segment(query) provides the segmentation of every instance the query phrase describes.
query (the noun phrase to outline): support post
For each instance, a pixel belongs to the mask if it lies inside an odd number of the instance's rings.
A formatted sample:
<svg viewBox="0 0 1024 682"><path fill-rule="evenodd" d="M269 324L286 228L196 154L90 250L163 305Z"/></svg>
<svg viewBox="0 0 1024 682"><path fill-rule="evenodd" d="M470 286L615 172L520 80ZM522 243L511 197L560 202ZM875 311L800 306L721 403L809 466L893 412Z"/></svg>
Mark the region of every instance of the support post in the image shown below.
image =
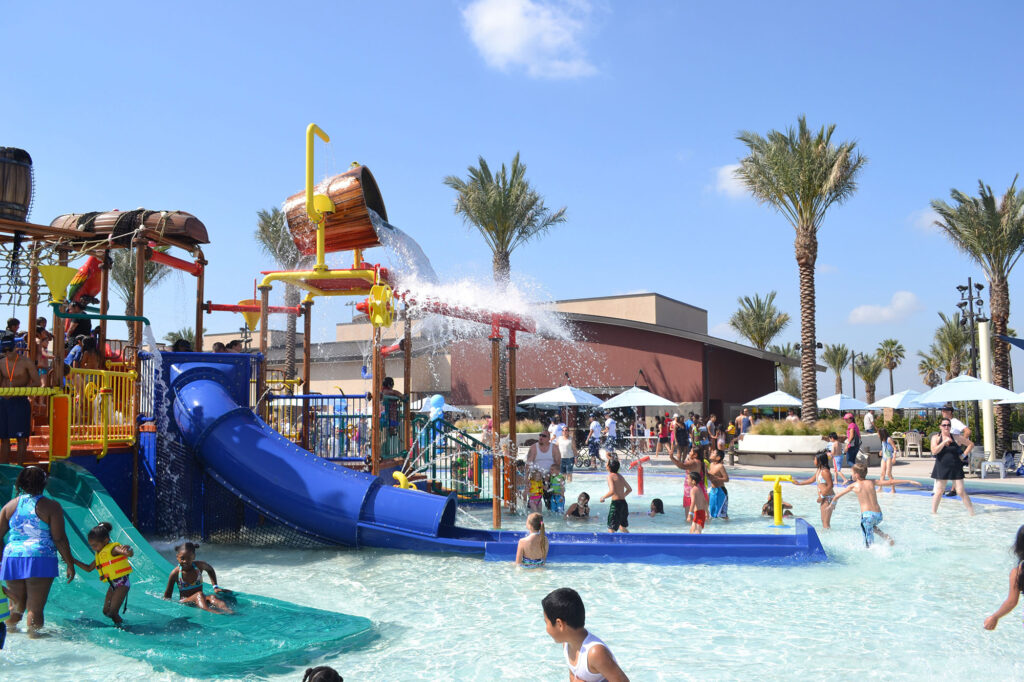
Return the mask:
<svg viewBox="0 0 1024 682"><path fill-rule="evenodd" d="M26 323L28 356L34 365L36 361L36 348L37 344L36 331L36 318L38 315L38 282L39 276L38 265L34 257L31 262L29 278L29 302L28 319ZM33 256L37 253L33 247Z"/></svg>
<svg viewBox="0 0 1024 682"><path fill-rule="evenodd" d="M988 456L988 461L994 461L1002 456L996 452L995 425L992 400L985 400L980 403L982 408L983 442L984 451ZM991 347L989 322L984 322L978 322L978 332L977 336L979 345L980 373L981 380L991 384Z"/></svg>
<svg viewBox="0 0 1024 682"><path fill-rule="evenodd" d="M492 524L495 529L501 529L501 462L502 458L500 448L500 348L501 338L500 329L495 325L492 329L492 334L490 338L492 346L492 425Z"/></svg>
<svg viewBox="0 0 1024 682"><path fill-rule="evenodd" d="M372 380L371 401L372 405L371 416L372 420L371 431L371 473L375 476L379 474L381 455L382 432L381 413L382 403L381 398L383 362L380 350L380 329L374 326L372 334Z"/></svg>
<svg viewBox="0 0 1024 682"><path fill-rule="evenodd" d="M404 312L404 334L403 338L404 344L403 371L403 390L405 397L405 406L403 418L403 447L411 450L412 445L411 441L412 437L411 396L411 366L412 342L411 321L407 306Z"/></svg>
<svg viewBox="0 0 1024 682"><path fill-rule="evenodd" d="M508 368L507 373L509 392L509 451L503 463L503 471L515 472L515 463L518 458L516 406L517 402L516 391L516 371L517 367L516 352L518 347L516 341L516 330L509 330L508 355ZM506 500L512 500L514 492L514 483L511 475L504 477L504 496Z"/></svg>
<svg viewBox="0 0 1024 682"><path fill-rule="evenodd" d="M132 483L131 506L131 519L134 526L138 525L138 506L139 474L139 458L141 454L140 440L138 438L131 450L132 454Z"/></svg>
<svg viewBox="0 0 1024 682"><path fill-rule="evenodd" d="M148 248L148 240L140 234L134 238L132 243L135 248L135 264L134 315L144 316L144 301L146 254ZM143 324L140 320L132 323L134 331L134 338L136 346L141 348Z"/></svg>
<svg viewBox="0 0 1024 682"><path fill-rule="evenodd" d="M202 352L204 343L203 336L204 293L205 281L205 267L208 263L203 257L202 253L197 249L197 255L195 259L196 275L196 307L195 320L194 341L193 350L197 352Z"/></svg>
<svg viewBox="0 0 1024 682"><path fill-rule="evenodd" d="M266 417L265 402L265 395L267 382L268 364L268 317L269 297L271 289L271 285L263 285L259 287L260 293L260 307L259 352L263 355L257 382L257 414L262 417Z"/></svg>
<svg viewBox="0 0 1024 682"><path fill-rule="evenodd" d="M311 391L310 381L311 371L311 344L310 340L311 332L311 311L312 301L308 301L302 305L303 311L303 393L308 395ZM302 414L302 434L301 445L304 449L309 450L310 437L311 417L308 397L304 398Z"/></svg>
<svg viewBox="0 0 1024 682"><path fill-rule="evenodd" d="M102 261L100 266L101 276L100 303L100 311L101 315L107 315L109 311L109 285L110 263L109 250L104 250L101 257ZM99 322L100 331L99 348L100 352L105 354L107 334L107 320L102 318Z"/></svg>

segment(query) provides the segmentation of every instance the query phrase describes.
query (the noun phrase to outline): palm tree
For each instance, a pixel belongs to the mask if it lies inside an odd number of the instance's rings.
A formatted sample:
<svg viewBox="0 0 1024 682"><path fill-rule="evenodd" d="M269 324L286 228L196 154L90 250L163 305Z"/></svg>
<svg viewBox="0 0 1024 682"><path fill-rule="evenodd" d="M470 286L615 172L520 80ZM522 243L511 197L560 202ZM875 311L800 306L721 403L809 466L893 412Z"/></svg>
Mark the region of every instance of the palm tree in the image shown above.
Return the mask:
<svg viewBox="0 0 1024 682"><path fill-rule="evenodd" d="M764 137L752 132L741 132L738 138L749 148L749 154L741 160L736 175L759 202L771 205L789 221L795 230L795 253L799 274L801 314L801 332L802 418L806 421L815 421L817 416L817 392L815 368L816 337L815 320L815 286L814 273L818 248L817 236L827 211L833 204L841 205L853 195L857 188L856 178L868 159L856 151L856 142L832 143L835 125L824 126L814 133L808 128L805 116L800 116L796 129L790 128L785 132L772 130Z"/></svg>
<svg viewBox="0 0 1024 682"><path fill-rule="evenodd" d="M885 367L885 363L882 357L877 354L869 356L859 355L860 360L855 365L855 372L863 380L865 388L866 402L871 403L875 402L876 383L879 376Z"/></svg>
<svg viewBox="0 0 1024 682"><path fill-rule="evenodd" d="M959 313L955 313L951 318L940 312L939 316L942 322L936 330L934 335L934 339L929 352L940 363L946 374L946 381L961 375L964 366L970 362L970 333ZM969 366L966 373L970 373Z"/></svg>
<svg viewBox="0 0 1024 682"><path fill-rule="evenodd" d="M896 339L884 339L879 345L876 352L882 358L885 368L889 373L890 395L894 394L893 370L898 367L905 358L905 347Z"/></svg>
<svg viewBox="0 0 1024 682"><path fill-rule="evenodd" d="M165 342L170 345L172 345L179 340L183 340L187 341L190 347L194 348L195 338L195 330L191 327L184 327L182 329L170 332L163 337ZM206 331L204 327L204 335Z"/></svg>
<svg viewBox="0 0 1024 682"><path fill-rule="evenodd" d="M931 201L932 208L940 216L936 223L953 243L983 269L989 282L990 312L994 334L1005 334L1010 311L1008 280L1009 274L1024 251L1024 190L1015 191L1017 176L1001 198L997 198L990 187L979 180L979 197L971 197L953 188L950 193L955 206L951 206L940 200ZM993 382L1004 388L1009 388L1009 345L997 337L992 344ZM1004 452L1009 447L1009 406L996 406L997 452Z"/></svg>
<svg viewBox="0 0 1024 682"><path fill-rule="evenodd" d="M109 276L115 290L125 303L125 315L130 316L135 315L135 299L136 265L135 250L126 248L111 251L111 264ZM147 290L156 286L172 272L171 268L147 259L144 267L143 274L144 289ZM135 324L128 324L129 345L136 346L140 344L141 339L135 339L134 334ZM158 246L154 250L164 252L168 250L169 246Z"/></svg>
<svg viewBox="0 0 1024 682"><path fill-rule="evenodd" d="M835 392L840 395L843 391L842 378L842 373L850 363L851 359L851 353L847 347L843 344L825 344L822 360L835 374Z"/></svg>
<svg viewBox="0 0 1024 682"><path fill-rule="evenodd" d="M769 343L790 323L790 316L786 313L780 312L774 304L777 291L770 291L763 300L758 293L753 298L746 296L738 298L739 308L730 318L729 323L734 330L749 341L752 345L760 350L765 350Z"/></svg>
<svg viewBox="0 0 1024 682"><path fill-rule="evenodd" d="M933 388L937 386L942 382L939 373L942 368L941 363L930 353L918 351L918 355L920 359L918 365L918 371L923 381L929 388Z"/></svg>
<svg viewBox="0 0 1024 682"><path fill-rule="evenodd" d="M445 177L444 184L457 192L454 214L462 216L464 222L477 228L492 252L493 277L499 292L503 292L509 283L511 253L520 246L566 220L566 209L562 207L553 212L545 206L543 197L531 187L525 176L526 169L517 152L509 168L502 164L500 171L495 174L481 155L478 159L479 167L469 166L466 180L455 176ZM506 362L503 348L499 376L501 422L508 418Z"/></svg>
<svg viewBox="0 0 1024 682"><path fill-rule="evenodd" d="M272 258L284 270L298 270L308 268L313 260L313 256L301 254L285 224L284 214L279 208L275 207L269 210L258 210L257 215L257 223L255 237L264 253ZM288 379L296 375L296 316L289 313L286 317L285 352L285 374ZM299 306L300 301L300 291L293 284L285 283L285 305L291 307ZM293 390L289 384L289 391Z"/></svg>
<svg viewBox="0 0 1024 682"><path fill-rule="evenodd" d="M779 362L778 367L780 378L778 385L780 390L796 397L800 397L800 383L797 374L798 371L796 367ZM788 358L799 358L799 352L792 343L786 343L781 345L777 344L773 344L769 347L769 351Z"/></svg>

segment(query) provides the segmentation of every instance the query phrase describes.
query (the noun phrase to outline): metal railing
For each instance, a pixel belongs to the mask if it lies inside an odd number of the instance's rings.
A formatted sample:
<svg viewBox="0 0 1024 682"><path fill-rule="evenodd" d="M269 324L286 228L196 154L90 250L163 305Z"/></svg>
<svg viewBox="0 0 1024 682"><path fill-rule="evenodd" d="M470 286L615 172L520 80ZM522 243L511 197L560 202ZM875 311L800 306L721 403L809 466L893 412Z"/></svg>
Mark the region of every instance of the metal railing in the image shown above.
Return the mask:
<svg viewBox="0 0 1024 682"><path fill-rule="evenodd" d="M71 396L70 439L71 446L92 445L101 447L100 457L106 455L109 445L132 445L135 441L135 421L136 413L135 389L138 376L134 371L122 372L85 369L70 369L64 391Z"/></svg>
<svg viewBox="0 0 1024 682"><path fill-rule="evenodd" d="M367 462L370 457L370 407L366 395L324 394L268 394L266 402L266 422L284 436L319 456L328 459L345 462Z"/></svg>
<svg viewBox="0 0 1024 682"><path fill-rule="evenodd" d="M424 415L416 415L413 420L414 442L405 467L406 473L411 479L422 474L442 493L453 491L462 499L468 501L491 501L493 488L493 455L491 449L485 444L448 421L440 420L431 421Z"/></svg>

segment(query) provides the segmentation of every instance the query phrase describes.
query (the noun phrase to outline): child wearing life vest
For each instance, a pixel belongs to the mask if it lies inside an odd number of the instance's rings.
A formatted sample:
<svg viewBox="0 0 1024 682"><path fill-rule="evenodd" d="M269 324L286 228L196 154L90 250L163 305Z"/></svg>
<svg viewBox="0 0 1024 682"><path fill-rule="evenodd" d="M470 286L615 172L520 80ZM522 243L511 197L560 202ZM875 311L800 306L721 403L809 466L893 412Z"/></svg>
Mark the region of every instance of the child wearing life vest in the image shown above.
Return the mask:
<svg viewBox="0 0 1024 682"><path fill-rule="evenodd" d="M130 575L133 568L128 558L133 556L133 550L130 546L112 542L110 536L112 525L107 522L102 522L89 531L87 538L88 544L95 554L93 562L86 564L74 558L74 564L86 571L97 570L101 581L106 582L108 586L103 608L103 614L111 619L116 626L121 626L123 621L119 614L122 605L125 601L130 588Z"/></svg>
<svg viewBox="0 0 1024 682"><path fill-rule="evenodd" d="M234 613L223 600L213 595L204 595L203 590L202 572L205 571L209 576L214 592L224 591L219 587L214 569L208 563L195 560L196 552L200 546L191 542L187 542L174 548L178 564L170 573L165 591L164 598L171 599L176 584L179 591L180 603L193 605L213 613L228 614Z"/></svg>
<svg viewBox="0 0 1024 682"><path fill-rule="evenodd" d="M528 500L527 508L528 512L541 512L544 493L545 489L544 476L541 470L537 469L533 469L530 473L529 477Z"/></svg>
<svg viewBox="0 0 1024 682"><path fill-rule="evenodd" d="M550 496L550 509L557 513L565 513L565 476L559 473L551 476L548 482L548 492Z"/></svg>

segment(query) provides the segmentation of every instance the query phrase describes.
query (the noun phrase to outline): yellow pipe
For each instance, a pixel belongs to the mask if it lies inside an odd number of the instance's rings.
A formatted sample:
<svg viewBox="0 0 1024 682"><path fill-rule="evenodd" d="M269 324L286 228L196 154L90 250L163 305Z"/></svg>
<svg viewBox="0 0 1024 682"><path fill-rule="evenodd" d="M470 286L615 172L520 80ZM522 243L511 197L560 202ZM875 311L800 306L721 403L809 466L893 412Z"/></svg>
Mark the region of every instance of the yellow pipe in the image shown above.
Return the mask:
<svg viewBox="0 0 1024 682"><path fill-rule="evenodd" d="M773 494L773 514L774 526L778 527L783 526L783 511L782 504L781 481L792 481L792 475L763 475L763 480L768 481L774 481Z"/></svg>
<svg viewBox="0 0 1024 682"><path fill-rule="evenodd" d="M375 282L375 271L371 269L353 269L351 270L330 270L318 271L314 270L300 271L277 272L266 275L263 279L260 286L271 286L272 282L279 281L288 282L299 285L307 279L336 280L362 279L371 284Z"/></svg>
<svg viewBox="0 0 1024 682"><path fill-rule="evenodd" d="M314 195L313 191L314 161L314 136L318 136L326 143L330 142L329 136L314 123L310 123L307 128L306 135L306 206L307 214L312 222L317 225L317 239L316 243L317 253L315 268L316 272L326 270L325 257L325 224L324 212L334 212L333 202L327 197L323 195Z"/></svg>

